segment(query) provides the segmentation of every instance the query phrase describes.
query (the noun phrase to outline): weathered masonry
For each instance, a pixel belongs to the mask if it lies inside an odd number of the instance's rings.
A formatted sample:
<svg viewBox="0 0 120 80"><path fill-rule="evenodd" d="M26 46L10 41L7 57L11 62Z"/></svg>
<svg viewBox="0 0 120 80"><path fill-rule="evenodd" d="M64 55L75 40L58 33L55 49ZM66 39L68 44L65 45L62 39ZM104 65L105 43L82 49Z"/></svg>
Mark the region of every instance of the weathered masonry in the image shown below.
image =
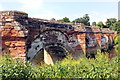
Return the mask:
<svg viewBox="0 0 120 80"><path fill-rule="evenodd" d="M109 28L102 29L96 26L86 26L82 24L78 24L64 23L46 20L36 18L32 18L28 17L28 14L23 12L17 11L0 11L0 20L1 40L1 44L0 49L2 50L2 54L9 53L10 53L12 57L17 58L21 58L19 59L31 61L35 64L40 63L38 62L43 61L48 64L54 64L55 61L63 59L64 57L70 53L74 56L77 57L83 54L88 57L93 56L95 55L97 50L107 48L112 45L115 34L116 35L114 31L107 29Z"/></svg>

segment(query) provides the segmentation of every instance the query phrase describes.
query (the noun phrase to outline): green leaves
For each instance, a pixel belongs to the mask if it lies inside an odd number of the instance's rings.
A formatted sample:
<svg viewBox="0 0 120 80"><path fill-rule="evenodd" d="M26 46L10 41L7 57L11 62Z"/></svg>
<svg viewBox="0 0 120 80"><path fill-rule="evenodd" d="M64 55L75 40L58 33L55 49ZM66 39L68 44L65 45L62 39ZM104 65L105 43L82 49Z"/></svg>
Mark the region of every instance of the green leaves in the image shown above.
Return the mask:
<svg viewBox="0 0 120 80"><path fill-rule="evenodd" d="M70 22L69 18L65 17L64 18L57 21L66 22Z"/></svg>
<svg viewBox="0 0 120 80"><path fill-rule="evenodd" d="M33 75L32 69L32 65L28 62L26 62L24 63L16 59L14 59L4 56L6 57L2 57L2 62L1 60L2 64L0 64L2 67L2 79L5 80L11 80L15 79L20 80L20 79L25 80L31 78L32 78L32 73Z"/></svg>
<svg viewBox="0 0 120 80"><path fill-rule="evenodd" d="M115 45L115 50L118 56L120 56L120 35L116 35L118 36L115 36L114 43L116 46Z"/></svg>
<svg viewBox="0 0 120 80"><path fill-rule="evenodd" d="M85 25L90 26L90 21L89 23L90 17L87 15L89 14L85 14L84 16L76 19L71 22L78 23L83 23Z"/></svg>
<svg viewBox="0 0 120 80"><path fill-rule="evenodd" d="M102 21L101 21L97 23L97 27L98 26L102 28L106 27L105 26Z"/></svg>
<svg viewBox="0 0 120 80"><path fill-rule="evenodd" d="M4 64L0 64L2 68L2 79L7 80L17 79L18 80L27 80L34 79L38 80L42 79L42 80L46 78L83 78L94 79L92 78L99 79L116 79L118 80L118 57L116 57L111 60L108 59L108 54L104 54L98 53L96 57L96 59L92 59L82 58L82 57L77 60L75 60L70 56L63 60L64 61L58 62L53 66L51 65L44 65L40 66L36 65L33 65L29 62L22 62L18 60L7 57L8 58L4 57L2 59L2 63Z"/></svg>
<svg viewBox="0 0 120 80"><path fill-rule="evenodd" d="M117 19L115 18L109 18L108 20L107 18L106 25L108 29L110 26L114 26L112 25L117 22Z"/></svg>

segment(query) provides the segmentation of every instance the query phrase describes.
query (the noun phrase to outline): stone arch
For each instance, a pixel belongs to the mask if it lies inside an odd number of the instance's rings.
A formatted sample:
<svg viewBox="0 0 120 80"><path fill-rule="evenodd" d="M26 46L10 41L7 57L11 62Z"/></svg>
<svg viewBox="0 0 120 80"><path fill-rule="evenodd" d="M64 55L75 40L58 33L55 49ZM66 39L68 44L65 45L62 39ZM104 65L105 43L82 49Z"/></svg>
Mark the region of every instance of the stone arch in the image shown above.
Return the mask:
<svg viewBox="0 0 120 80"><path fill-rule="evenodd" d="M86 46L89 47L96 47L97 45L97 40L95 36L92 34L94 33L90 34L86 34Z"/></svg>
<svg viewBox="0 0 120 80"><path fill-rule="evenodd" d="M55 57L60 57L60 56L65 57L66 53L67 55L67 50L70 50L67 48L68 44L68 38L66 34L59 30L49 29L51 30L46 30L40 33L36 38L31 44L31 48L29 49L27 53L27 57L29 57L29 61L34 61L34 63L37 62L39 62L34 60L35 59L40 59L35 56L43 56L44 56L44 59L45 57L44 55L48 54L47 55L50 57L47 59L57 58ZM52 64L56 61L53 59L53 62L49 64ZM53 54L54 52L54 56L53 58ZM46 62L48 64L50 63ZM43 60L46 61L45 59ZM43 55L41 54L45 54ZM48 61L50 60L46 60ZM59 52L59 55L58 54Z"/></svg>
<svg viewBox="0 0 120 80"><path fill-rule="evenodd" d="M104 47L108 45L109 38L107 38L109 37L104 34L102 34L101 39L101 47Z"/></svg>

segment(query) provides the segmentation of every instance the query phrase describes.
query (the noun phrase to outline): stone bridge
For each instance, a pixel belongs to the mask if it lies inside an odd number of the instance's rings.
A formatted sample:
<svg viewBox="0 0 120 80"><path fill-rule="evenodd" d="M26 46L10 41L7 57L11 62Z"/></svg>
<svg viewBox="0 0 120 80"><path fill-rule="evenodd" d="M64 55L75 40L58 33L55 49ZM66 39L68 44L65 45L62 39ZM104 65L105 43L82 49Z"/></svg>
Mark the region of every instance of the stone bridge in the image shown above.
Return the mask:
<svg viewBox="0 0 120 80"><path fill-rule="evenodd" d="M65 23L61 22L45 20L46 19L32 18L28 17L28 14L24 12L16 11L0 11L0 27L1 45L0 47L2 54L9 53L14 58L19 58L23 60L32 61L34 65L42 61L43 61L48 64L54 64L55 61L63 59L66 55L71 54L75 57L80 57L78 56L84 55L87 57L94 57L98 49L106 49L110 46L112 46L114 37L116 34L116 32L111 30L107 28L100 28L96 26L86 26L82 24Z"/></svg>

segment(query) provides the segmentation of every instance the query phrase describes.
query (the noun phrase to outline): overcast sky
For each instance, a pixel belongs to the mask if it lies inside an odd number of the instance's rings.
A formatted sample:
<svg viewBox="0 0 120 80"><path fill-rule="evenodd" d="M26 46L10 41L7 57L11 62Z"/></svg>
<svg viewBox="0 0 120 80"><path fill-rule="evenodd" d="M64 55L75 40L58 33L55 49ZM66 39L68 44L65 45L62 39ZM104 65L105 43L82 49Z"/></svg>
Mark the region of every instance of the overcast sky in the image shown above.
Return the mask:
<svg viewBox="0 0 120 80"><path fill-rule="evenodd" d="M118 20L118 1L120 0L99 0L101 1L97 0L0 0L0 11L5 10L16 10L25 12L29 14L29 17L33 17L47 19L55 18L56 19L60 19L64 17L69 17L71 21L72 20L75 19L79 17L81 17L85 14L89 14L90 18L90 22L96 21L97 22L101 21L105 22L107 18L117 18Z"/></svg>

